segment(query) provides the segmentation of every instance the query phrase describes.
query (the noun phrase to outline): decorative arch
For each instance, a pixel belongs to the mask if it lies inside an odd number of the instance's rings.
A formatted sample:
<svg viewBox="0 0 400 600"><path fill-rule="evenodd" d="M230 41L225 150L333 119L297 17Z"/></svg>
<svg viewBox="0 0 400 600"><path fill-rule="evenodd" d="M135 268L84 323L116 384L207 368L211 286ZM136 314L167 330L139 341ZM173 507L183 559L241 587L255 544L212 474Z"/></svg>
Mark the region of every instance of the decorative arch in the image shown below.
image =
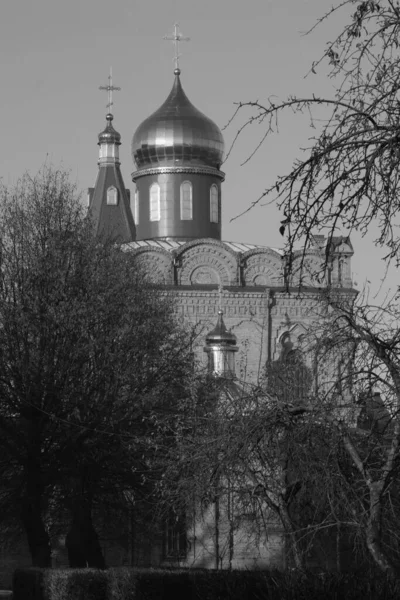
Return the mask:
<svg viewBox="0 0 400 600"><path fill-rule="evenodd" d="M312 253L303 256L302 252L301 254L294 258L288 278L289 278L288 282L290 287L320 287L326 285L326 275L324 271L324 259L320 254Z"/></svg>
<svg viewBox="0 0 400 600"><path fill-rule="evenodd" d="M171 255L166 251L159 248L145 247L135 251L134 252L136 261L144 271L146 277L151 283L163 285L173 285L173 271Z"/></svg>
<svg viewBox="0 0 400 600"><path fill-rule="evenodd" d="M175 261L178 266L177 274L178 284L183 285L219 285L228 286L237 285L237 278L238 268L237 257L235 253L227 249L224 244L218 241L202 240L197 240L182 246L175 255Z"/></svg>
<svg viewBox="0 0 400 600"><path fill-rule="evenodd" d="M243 273L244 286L257 286L280 287L284 286L283 265L282 256L276 252L268 248L259 248L248 251L242 255Z"/></svg>

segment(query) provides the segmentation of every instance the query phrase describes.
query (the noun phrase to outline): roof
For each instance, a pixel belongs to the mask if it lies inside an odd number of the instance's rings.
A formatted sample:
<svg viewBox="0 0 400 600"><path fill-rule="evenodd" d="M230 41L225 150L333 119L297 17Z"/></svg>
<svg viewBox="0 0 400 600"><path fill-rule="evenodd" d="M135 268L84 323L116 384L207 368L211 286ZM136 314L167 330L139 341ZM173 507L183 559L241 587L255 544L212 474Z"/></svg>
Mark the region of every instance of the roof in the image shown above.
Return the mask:
<svg viewBox="0 0 400 600"><path fill-rule="evenodd" d="M179 249L179 248L188 243L188 241L177 241L173 240L169 241L165 240L139 240L126 245L132 250L137 250L141 248L156 248L172 252ZM285 252L281 249L271 248L267 246L250 244L239 242L222 241L221 243L237 253L244 253L248 251L257 249L264 250L271 250L283 256Z"/></svg>

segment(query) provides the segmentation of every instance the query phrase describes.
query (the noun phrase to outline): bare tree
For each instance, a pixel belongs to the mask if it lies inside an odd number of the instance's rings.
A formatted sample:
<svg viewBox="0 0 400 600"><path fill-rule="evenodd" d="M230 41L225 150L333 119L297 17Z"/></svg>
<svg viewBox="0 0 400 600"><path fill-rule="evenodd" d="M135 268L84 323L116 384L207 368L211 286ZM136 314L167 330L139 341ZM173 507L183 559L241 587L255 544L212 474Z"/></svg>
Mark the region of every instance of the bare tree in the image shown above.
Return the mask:
<svg viewBox="0 0 400 600"><path fill-rule="evenodd" d="M237 531L253 517L253 532L266 536L271 523L279 524L286 540L289 563L300 569L310 565L310 557L326 552L326 559L318 565L341 568L350 557L354 564L372 564L391 575L395 574L400 552L397 522L400 512L398 493L400 482L399 376L400 336L398 326L399 313L396 302L386 307L357 307L331 295L321 305L320 319L304 340L304 363L280 360L268 367L264 388L253 388L228 380L214 380L214 392L185 404L177 427L172 427L174 440L161 483L168 503L190 513L191 503L198 510L212 502L226 504L229 495L235 508L230 515L232 531Z"/></svg>
<svg viewBox="0 0 400 600"><path fill-rule="evenodd" d="M312 240L312 232L326 231L329 239L338 231L366 233L371 224L375 224L378 230L376 244L387 250L386 258L398 264L400 239L396 225L399 206L400 49L399 43L400 25L400 8L393 0L342 0L317 22L308 34L323 21L330 18L334 13L343 13L347 23L328 45L322 56L312 64L309 75L310 91L314 77L327 66L330 82L337 86L333 96L325 98L311 93L306 97L291 96L281 101L271 98L264 103L258 101L240 102L230 123L235 122L245 109L250 115L239 129L234 142L248 125L259 123L261 130L260 142L252 154L276 131L285 112L304 113L310 118L313 131L312 143L294 163L289 172L277 178L276 183L265 190L261 197L277 203L284 215L280 229L282 235L287 233L288 257L299 240L305 248ZM325 114L326 118L321 127L313 122L314 110L318 111L318 122ZM348 13L350 7L353 11L349 20Z"/></svg>

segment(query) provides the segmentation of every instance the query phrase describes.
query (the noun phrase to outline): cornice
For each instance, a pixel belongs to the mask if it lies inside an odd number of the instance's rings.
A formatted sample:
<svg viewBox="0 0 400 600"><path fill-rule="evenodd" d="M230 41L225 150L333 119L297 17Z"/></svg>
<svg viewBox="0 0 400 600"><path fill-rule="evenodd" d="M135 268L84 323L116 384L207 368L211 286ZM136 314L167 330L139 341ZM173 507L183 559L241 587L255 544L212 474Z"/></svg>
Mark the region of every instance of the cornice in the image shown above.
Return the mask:
<svg viewBox="0 0 400 600"><path fill-rule="evenodd" d="M211 175L217 177L223 182L225 178L225 173L213 167L201 166L191 166L161 166L142 169L135 171L131 174L134 183L138 178L151 175L166 174L177 174L184 173L206 175Z"/></svg>

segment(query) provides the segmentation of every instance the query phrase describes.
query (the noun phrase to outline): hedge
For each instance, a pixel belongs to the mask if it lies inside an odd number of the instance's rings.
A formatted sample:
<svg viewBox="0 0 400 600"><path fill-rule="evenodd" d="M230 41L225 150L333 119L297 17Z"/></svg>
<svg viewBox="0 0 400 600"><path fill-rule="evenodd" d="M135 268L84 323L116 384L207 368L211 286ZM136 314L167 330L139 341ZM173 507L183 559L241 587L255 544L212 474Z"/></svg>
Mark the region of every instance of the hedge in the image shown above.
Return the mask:
<svg viewBox="0 0 400 600"><path fill-rule="evenodd" d="M343 574L331 573L317 575L310 573L253 571L231 571L177 570L114 568L103 571L91 569L32 569L15 570L13 581L13 600L169 600L173 598L183 598L187 600L275 600L280 597L289 600L358 600L394 600L400 598L400 580L391 580L382 575L373 577L363 576L352 573Z"/></svg>

